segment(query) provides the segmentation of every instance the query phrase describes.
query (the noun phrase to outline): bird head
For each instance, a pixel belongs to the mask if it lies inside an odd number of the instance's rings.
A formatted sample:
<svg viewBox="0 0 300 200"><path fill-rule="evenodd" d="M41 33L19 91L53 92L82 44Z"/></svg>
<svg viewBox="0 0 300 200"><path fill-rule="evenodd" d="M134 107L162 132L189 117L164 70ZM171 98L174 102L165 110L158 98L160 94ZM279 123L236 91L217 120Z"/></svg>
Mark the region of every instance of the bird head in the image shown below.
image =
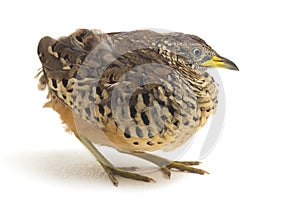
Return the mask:
<svg viewBox="0 0 300 200"><path fill-rule="evenodd" d="M182 63L183 62L195 70L203 72L208 68L221 68L234 70L238 70L237 66L233 62L228 59L218 55L216 51L211 48L206 42L197 36L193 35L186 34L180 33L172 33L168 35L166 41L164 45L165 50L177 55L177 60Z"/></svg>

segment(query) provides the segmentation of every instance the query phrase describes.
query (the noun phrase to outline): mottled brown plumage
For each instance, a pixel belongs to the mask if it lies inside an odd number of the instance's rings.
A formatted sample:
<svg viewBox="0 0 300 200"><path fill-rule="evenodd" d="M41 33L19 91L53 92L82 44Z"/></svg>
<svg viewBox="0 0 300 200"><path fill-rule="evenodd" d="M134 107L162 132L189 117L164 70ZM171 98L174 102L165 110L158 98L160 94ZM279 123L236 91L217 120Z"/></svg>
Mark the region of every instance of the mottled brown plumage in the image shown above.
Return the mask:
<svg viewBox="0 0 300 200"><path fill-rule="evenodd" d="M160 166L169 175L169 168L175 168L191 172L203 174L205 171L188 166L196 163L190 162L174 162L141 152L160 150L170 151L185 143L197 130L204 126L211 114L215 111L217 104L217 86L212 78L206 71L206 67L220 67L238 70L231 61L221 57L199 37L180 33L167 33L163 34L148 30L116 33L103 33L92 30L81 29L67 37L63 37L57 40L47 37L42 38L38 47L38 54L43 66L39 86L42 89L48 86L50 101L44 106L51 107L60 114L62 120L67 126L67 130L72 131L93 154L108 173L113 182L117 184L113 174L145 181L151 181L152 179L139 175L118 170L111 165L98 151L94 151L93 144L109 146L121 151L146 159Z"/></svg>

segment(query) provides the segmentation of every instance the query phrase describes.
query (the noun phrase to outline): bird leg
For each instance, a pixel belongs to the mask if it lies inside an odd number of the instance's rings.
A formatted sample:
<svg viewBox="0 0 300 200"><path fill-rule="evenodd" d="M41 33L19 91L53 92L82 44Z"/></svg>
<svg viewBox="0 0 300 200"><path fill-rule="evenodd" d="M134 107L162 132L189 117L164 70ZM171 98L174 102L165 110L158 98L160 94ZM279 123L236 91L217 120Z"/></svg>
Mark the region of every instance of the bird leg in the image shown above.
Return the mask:
<svg viewBox="0 0 300 200"><path fill-rule="evenodd" d="M143 159L144 159L155 164L160 167L163 173L168 177L172 176L171 175L171 169L176 169L180 171L185 171L187 172L200 174L202 175L207 174L209 173L201 169L192 167L192 165L198 165L202 162L196 161L171 161L167 159L151 154L144 152L123 152Z"/></svg>
<svg viewBox="0 0 300 200"><path fill-rule="evenodd" d="M104 169L105 171L108 175L110 179L116 187L117 185L118 187L118 181L115 176L116 175L123 177L140 181L149 182L156 182L152 178L134 173L133 173L119 169L113 166L113 164L106 159L96 148L87 138L77 136L77 137L80 141L94 156Z"/></svg>

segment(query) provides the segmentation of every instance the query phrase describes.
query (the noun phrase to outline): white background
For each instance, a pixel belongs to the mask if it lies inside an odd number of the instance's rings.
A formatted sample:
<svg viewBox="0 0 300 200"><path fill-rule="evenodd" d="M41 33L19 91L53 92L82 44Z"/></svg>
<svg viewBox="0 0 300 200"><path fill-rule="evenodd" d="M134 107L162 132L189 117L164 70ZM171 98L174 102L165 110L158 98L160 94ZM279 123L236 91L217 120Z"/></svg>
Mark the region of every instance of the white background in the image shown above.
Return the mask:
<svg viewBox="0 0 300 200"><path fill-rule="evenodd" d="M287 0L283 1L189 1L111 1L35 1L13 1L2 1L0 6L1 28L0 34L1 68L0 74L1 108L0 171L1 199L113 199L118 197L124 199L170 199L176 197L202 199L299 199L300 161L299 100L299 55L300 37L299 24L300 15L298 1ZM41 66L36 51L37 45L40 38L46 35L57 37L69 34L78 28L96 28L106 32L117 31L125 31L144 28L161 28L199 35L209 44L222 55L231 59L239 66L240 71L219 70L224 84L227 100L227 115L223 134L215 149L204 161L203 168L209 171L211 175L201 176L192 174L174 173L172 180L167 180L159 173L151 174L158 182L149 184L131 181L119 178L120 184L118 188L113 187L101 168L73 136L64 132L56 113L42 107L47 93L36 90L37 81L33 77Z"/></svg>

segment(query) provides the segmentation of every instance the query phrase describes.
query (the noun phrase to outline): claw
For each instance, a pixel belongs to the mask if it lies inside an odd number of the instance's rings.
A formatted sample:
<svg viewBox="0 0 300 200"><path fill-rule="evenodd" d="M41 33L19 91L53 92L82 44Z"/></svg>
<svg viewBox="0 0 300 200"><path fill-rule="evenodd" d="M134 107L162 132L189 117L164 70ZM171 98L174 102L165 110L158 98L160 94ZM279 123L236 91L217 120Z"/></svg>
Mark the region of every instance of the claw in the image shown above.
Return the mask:
<svg viewBox="0 0 300 200"><path fill-rule="evenodd" d="M166 178L170 178L171 176L171 172L169 168L165 166L161 167L162 172L168 177Z"/></svg>

